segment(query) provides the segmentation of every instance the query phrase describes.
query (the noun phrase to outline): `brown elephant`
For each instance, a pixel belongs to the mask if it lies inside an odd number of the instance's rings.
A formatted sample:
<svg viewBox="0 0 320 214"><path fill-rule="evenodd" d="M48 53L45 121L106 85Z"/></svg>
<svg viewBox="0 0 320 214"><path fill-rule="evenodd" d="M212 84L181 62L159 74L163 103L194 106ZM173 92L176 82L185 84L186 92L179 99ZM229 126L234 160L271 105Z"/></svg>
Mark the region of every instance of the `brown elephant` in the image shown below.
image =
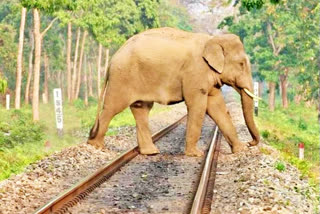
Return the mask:
<svg viewBox="0 0 320 214"><path fill-rule="evenodd" d="M90 133L88 143L98 147L104 147L104 137L111 119L117 114L129 106L136 120L138 145L142 154L155 154L160 152L152 141L148 123L148 115L154 102L168 105L185 101L188 110L185 154L191 156L200 156L204 153L196 148L200 136L202 123L206 112L216 123L229 143L234 153L244 150L247 146L238 140L237 134L227 110L220 88L224 84L231 86L241 95L241 99L244 117L248 128L253 139L249 145L256 145L259 141L259 133L255 125L253 117L253 89L250 63L245 53L243 45L237 35L227 34L211 36L204 34L187 32L171 28L160 28L145 31L132 37L116 52L111 61L104 88L100 96L97 119Z"/></svg>

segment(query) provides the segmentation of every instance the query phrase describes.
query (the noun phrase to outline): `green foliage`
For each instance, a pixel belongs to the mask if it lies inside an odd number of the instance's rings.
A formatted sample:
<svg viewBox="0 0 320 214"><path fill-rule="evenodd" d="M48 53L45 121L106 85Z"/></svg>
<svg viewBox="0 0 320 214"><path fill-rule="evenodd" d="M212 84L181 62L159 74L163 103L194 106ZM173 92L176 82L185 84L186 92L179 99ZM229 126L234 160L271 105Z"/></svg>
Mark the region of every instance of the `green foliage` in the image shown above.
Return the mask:
<svg viewBox="0 0 320 214"><path fill-rule="evenodd" d="M257 9L261 9L262 7L266 2L266 0L243 0L241 1L243 8L244 6L247 10L251 11L249 10ZM269 1L273 4L277 4L281 1L279 0L271 0Z"/></svg>
<svg viewBox="0 0 320 214"><path fill-rule="evenodd" d="M35 8L39 9L48 13L52 13L62 9L67 10L71 10L73 7L73 0L21 0L21 2L22 6L23 6L30 9Z"/></svg>
<svg viewBox="0 0 320 214"><path fill-rule="evenodd" d="M275 164L275 168L279 171L281 172L285 171L285 164L283 162L279 161L278 160Z"/></svg>
<svg viewBox="0 0 320 214"><path fill-rule="evenodd" d="M241 2L244 7L248 10L250 10L255 9L253 8L259 9L264 5L265 1L266 0L242 0Z"/></svg>
<svg viewBox="0 0 320 214"><path fill-rule="evenodd" d="M261 105L259 108L259 117L257 117L258 126L261 131L261 135L266 142L281 151L285 160L299 168L304 175L308 175L310 177L316 177L319 171L319 150L320 146L319 139L319 125L317 122L317 111L313 108L308 108L303 105L292 105L287 109L281 109L277 108L273 113L269 111L266 105ZM298 160L298 143L303 142L305 146L305 160Z"/></svg>
<svg viewBox="0 0 320 214"><path fill-rule="evenodd" d="M159 15L161 28L166 26L169 27L174 27L187 31L192 31L192 27L190 23L190 19L187 13L186 9L183 8L177 4L168 0L161 0L160 2L159 11Z"/></svg>
<svg viewBox="0 0 320 214"><path fill-rule="evenodd" d="M20 144L32 143L42 141L44 133L43 131L44 127L40 124L32 122L31 113L27 111L23 110L14 110L9 112L1 111L1 118L5 119L0 121L0 150L4 148L11 148L16 146Z"/></svg>
<svg viewBox="0 0 320 214"><path fill-rule="evenodd" d="M289 81L293 87L289 90L289 94L292 99L296 93L303 95L305 101L318 98L319 83L318 85L318 68L317 59L319 58L320 38L319 36L320 32L319 26L320 16L320 4L317 0L305 1L294 0L292 1L272 1L272 4L266 1L263 7L259 10L253 9L249 11L241 10L241 15L237 23L232 17L228 17L218 26L221 28L228 26L230 31L239 35L243 42L247 53L250 55L250 60L254 65L253 73L255 77L271 82L279 82L279 76L285 73L285 71L289 71ZM244 0L242 4L248 3L248 7L252 8L258 2L261 7L261 1Z"/></svg>
<svg viewBox="0 0 320 214"><path fill-rule="evenodd" d="M0 77L0 93L5 93L5 92L7 88L7 81L5 79L1 79Z"/></svg>
<svg viewBox="0 0 320 214"><path fill-rule="evenodd" d="M80 109L85 109L85 105L83 100L79 99L77 99L73 101L73 104L75 108Z"/></svg>
<svg viewBox="0 0 320 214"><path fill-rule="evenodd" d="M15 35L16 33L13 27L9 25L0 23L0 73L4 72L4 75L5 79L9 80L9 84L11 83L11 79L14 78L14 74L16 65L16 52L17 48L15 42ZM2 78L2 87L6 85Z"/></svg>

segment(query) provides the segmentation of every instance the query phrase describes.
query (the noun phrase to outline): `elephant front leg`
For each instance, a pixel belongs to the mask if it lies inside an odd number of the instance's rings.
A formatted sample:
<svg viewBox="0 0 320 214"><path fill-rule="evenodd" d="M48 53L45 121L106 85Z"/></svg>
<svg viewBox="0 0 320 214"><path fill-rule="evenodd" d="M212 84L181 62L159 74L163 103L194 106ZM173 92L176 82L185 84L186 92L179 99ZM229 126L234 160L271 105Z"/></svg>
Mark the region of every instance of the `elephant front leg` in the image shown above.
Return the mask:
<svg viewBox="0 0 320 214"><path fill-rule="evenodd" d="M203 95L199 95L202 97L198 97L196 96L192 102L186 102L188 109L187 125L186 140L186 145L185 154L189 156L203 156L203 151L199 150L197 147L197 143L200 137L202 124L205 114L206 107L205 102L206 104L207 99L203 97Z"/></svg>
<svg viewBox="0 0 320 214"><path fill-rule="evenodd" d="M231 147L233 153L236 153L247 149L247 146L241 143L238 138L236 130L232 122L231 118L229 114L222 95L220 91L215 91L214 95L208 96L207 105L207 112L210 117L214 120L217 125L227 141Z"/></svg>

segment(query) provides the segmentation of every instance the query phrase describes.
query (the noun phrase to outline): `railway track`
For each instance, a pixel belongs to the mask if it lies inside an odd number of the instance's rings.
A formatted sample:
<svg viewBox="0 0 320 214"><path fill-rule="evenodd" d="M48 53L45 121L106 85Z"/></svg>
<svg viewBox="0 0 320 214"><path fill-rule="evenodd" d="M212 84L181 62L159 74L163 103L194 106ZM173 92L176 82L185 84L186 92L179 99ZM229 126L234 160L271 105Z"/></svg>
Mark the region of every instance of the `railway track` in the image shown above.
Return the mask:
<svg viewBox="0 0 320 214"><path fill-rule="evenodd" d="M176 132L181 136L168 141L173 142L178 141L180 145L174 144L174 149L163 147L167 154L152 156L144 156L140 155L137 146L125 152L114 160L104 166L46 204L35 212L36 214L49 213L91 213L92 200L97 200L104 205L108 201L109 205L119 207L111 211L109 210L100 209L101 213L122 213L132 211L141 204L144 199L154 195L160 193L155 204L156 209L151 205L142 205L147 207L147 212L160 213L157 209L162 200L175 201L175 206L185 203L184 208L174 213L210 213L216 169L221 137L216 126L205 126L205 132L207 136L202 137L201 147L208 151L205 158L201 158L187 157L183 155L183 149L181 145L181 139L185 132L180 124L185 123L186 115L176 122L156 133L152 137L154 142L161 140L170 132ZM122 204L118 205L119 198L124 198L126 207ZM87 204L88 204L84 211L79 208L79 204ZM169 193L172 189L180 189L180 192ZM170 208L164 207L161 212L166 213ZM100 195L96 193L98 188L102 188ZM179 179L179 174L184 174L184 179ZM186 192L186 186L192 187L190 191ZM167 199L163 196L171 194L171 198ZM123 180L125 184L118 184ZM143 188L139 191L137 188ZM124 192L122 195L118 192ZM134 191L128 190L133 188ZM128 188L124 188L127 184ZM133 205L129 205L131 201ZM113 190L120 187L120 189ZM175 197L178 199L171 199Z"/></svg>

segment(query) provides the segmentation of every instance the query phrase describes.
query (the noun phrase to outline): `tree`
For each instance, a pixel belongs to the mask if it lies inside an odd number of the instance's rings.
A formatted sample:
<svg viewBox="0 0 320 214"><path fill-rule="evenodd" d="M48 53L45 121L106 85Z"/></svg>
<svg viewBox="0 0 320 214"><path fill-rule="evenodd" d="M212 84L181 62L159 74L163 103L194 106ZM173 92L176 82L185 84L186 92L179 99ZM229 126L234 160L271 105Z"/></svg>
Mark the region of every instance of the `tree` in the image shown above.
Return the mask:
<svg viewBox="0 0 320 214"><path fill-rule="evenodd" d="M29 38L30 44L29 44L31 48L30 48L28 64L28 70L27 81L25 89L25 104L29 104L30 95L29 94L31 82L33 66L33 61L34 43L33 34L32 30L29 30Z"/></svg>
<svg viewBox="0 0 320 214"><path fill-rule="evenodd" d="M288 105L288 93L304 93L311 91L318 87L309 86L309 83L314 81L316 61L319 45L319 30L318 25L319 15L319 3L316 1L309 1L308 4L297 0L280 2L276 5L268 3L259 10L253 9L249 12L242 9L240 18L238 23L234 23L232 17L228 17L220 26L229 25L229 30L239 35L243 41L247 52L249 53L252 62L257 65L259 72L269 84L269 106L272 111L274 108L275 86L279 82L282 100L282 105L285 109ZM298 86L304 82L304 92L298 90ZM289 91L287 88L290 84L297 86ZM308 68L308 72L303 72Z"/></svg>
<svg viewBox="0 0 320 214"><path fill-rule="evenodd" d="M72 24L69 20L68 24L67 37L67 55L66 59L67 69L67 93L68 101L71 101L72 93L72 86L71 88L72 82L72 78L71 63L71 59L72 41Z"/></svg>
<svg viewBox="0 0 320 214"><path fill-rule="evenodd" d="M19 41L17 58L17 62L16 79L15 99L15 107L16 109L20 109L20 105L21 89L22 72L23 56L23 52L24 36L24 32L26 16L26 8L24 7L22 7L21 12L21 18L19 36Z"/></svg>
<svg viewBox="0 0 320 214"><path fill-rule="evenodd" d="M17 48L14 38L16 33L14 29L11 25L5 24L0 23L0 74L4 74L2 79L6 79L7 85L10 88L14 88L14 87L12 83L16 82L14 80L15 76L11 74L14 74L16 66Z"/></svg>
<svg viewBox="0 0 320 214"><path fill-rule="evenodd" d="M80 90L81 82L81 74L83 59L84 51L85 47L85 43L87 35L87 31L85 30L83 34L81 45L80 57L79 62L77 78L77 83L76 88L75 99L78 99Z"/></svg>
<svg viewBox="0 0 320 214"><path fill-rule="evenodd" d="M77 74L78 70L77 69L78 59L79 45L81 33L81 31L80 27L77 28L76 43L74 56L73 69L72 80L72 84L71 88L72 88L71 100L73 100L75 99L76 91L77 78Z"/></svg>
<svg viewBox="0 0 320 214"><path fill-rule="evenodd" d="M41 32L40 27L41 29L40 18L40 10L43 10L49 13L53 13L54 11L62 8L66 6L66 2L61 0L51 1L42 1L38 0L32 1L22 0L21 2L23 6L28 8L32 8L33 16L33 28L35 47L34 60L34 64L33 68L34 68L33 96L32 109L33 121L39 121L39 104L40 74L40 70L41 48L41 43L43 38L47 31L51 28L53 24L57 19L57 17L51 20L48 26Z"/></svg>

